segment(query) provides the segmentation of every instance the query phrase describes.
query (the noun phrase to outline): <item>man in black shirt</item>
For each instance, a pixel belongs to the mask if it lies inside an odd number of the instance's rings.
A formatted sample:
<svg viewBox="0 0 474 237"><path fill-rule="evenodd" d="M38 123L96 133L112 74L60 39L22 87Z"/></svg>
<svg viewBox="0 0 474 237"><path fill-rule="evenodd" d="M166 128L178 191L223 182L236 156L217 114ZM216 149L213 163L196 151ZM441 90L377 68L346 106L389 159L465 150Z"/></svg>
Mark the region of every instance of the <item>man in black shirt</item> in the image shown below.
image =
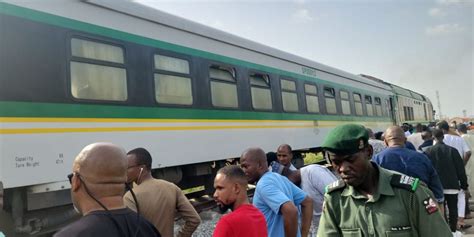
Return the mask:
<svg viewBox="0 0 474 237"><path fill-rule="evenodd" d="M71 183L71 195L74 206L83 217L55 234L55 236L60 237L89 236L87 237L102 236L119 236L123 237L134 236L161 236L153 225L137 214L129 209L124 205L122 197L127 179L127 162L125 150L113 144L107 143L95 143L85 147L79 154L74 161L73 166L73 173L67 176Z"/></svg>

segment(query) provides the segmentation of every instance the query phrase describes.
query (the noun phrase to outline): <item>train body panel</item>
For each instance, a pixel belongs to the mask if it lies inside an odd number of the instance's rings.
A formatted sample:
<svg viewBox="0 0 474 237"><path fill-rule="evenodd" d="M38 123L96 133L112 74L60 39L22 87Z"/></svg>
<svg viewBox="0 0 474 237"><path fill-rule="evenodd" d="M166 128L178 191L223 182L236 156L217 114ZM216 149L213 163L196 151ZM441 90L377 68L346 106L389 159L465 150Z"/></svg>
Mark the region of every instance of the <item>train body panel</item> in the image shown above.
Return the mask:
<svg viewBox="0 0 474 237"><path fill-rule="evenodd" d="M330 129L342 123L352 122L362 124L379 132L395 122L406 121L405 117L400 117L400 109L419 99L414 92L408 92L407 101L391 84L359 76L262 45L128 1L88 0L17 1L7 0L0 2L0 125L0 183L5 194L4 206L0 208L0 230L8 223L11 233L33 235L52 230L74 216L71 206L66 175L70 173L74 157L86 145L97 141L113 142L128 150L137 147L146 147L154 157L153 166L154 172L172 175L174 181L185 187L196 184L197 176L207 178L205 185L209 185L209 176L229 158L238 158L245 148L258 145L267 151L275 150L279 144L288 143L296 150L317 149ZM421 105L414 107L414 119L421 117ZM432 104L425 98L420 96L429 113Z"/></svg>

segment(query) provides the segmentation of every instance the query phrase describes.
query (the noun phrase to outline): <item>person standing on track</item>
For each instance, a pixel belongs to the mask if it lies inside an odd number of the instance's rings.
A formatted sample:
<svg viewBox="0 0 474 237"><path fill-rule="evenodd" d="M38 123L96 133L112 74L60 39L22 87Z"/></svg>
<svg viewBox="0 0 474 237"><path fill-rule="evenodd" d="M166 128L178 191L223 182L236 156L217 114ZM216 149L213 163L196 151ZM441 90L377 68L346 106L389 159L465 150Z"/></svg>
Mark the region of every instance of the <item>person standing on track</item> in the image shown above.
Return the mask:
<svg viewBox="0 0 474 237"><path fill-rule="evenodd" d="M128 152L127 156L128 160L128 183L133 182L137 184L133 189L139 204L140 213L148 220L153 223L163 236L170 237L174 236L174 229L175 213L177 213L184 219L185 223L176 236L183 237L190 237L199 225L201 220L197 212L178 186L167 181L153 178L151 171L152 158L149 152L143 148L137 148ZM130 191L124 195L123 200L128 207L135 210L135 202Z"/></svg>
<svg viewBox="0 0 474 237"><path fill-rule="evenodd" d="M242 153L240 160L241 166L247 176L249 183L253 183L257 182L253 199L253 203L264 215L267 223L268 235L274 237L292 237L301 236L306 237L308 235L312 217L312 201L310 197L286 178L278 174L269 171L265 153L261 148L249 148ZM301 206L301 229L298 223L298 206Z"/></svg>
<svg viewBox="0 0 474 237"><path fill-rule="evenodd" d="M248 237L264 237L268 236L267 231L265 218L261 212L249 202L247 195L247 178L241 168L235 165L225 166L218 171L214 181L214 185L215 191L213 196L216 201L221 212L226 212L229 208L232 212L222 217L217 224L212 237L239 237L243 236Z"/></svg>

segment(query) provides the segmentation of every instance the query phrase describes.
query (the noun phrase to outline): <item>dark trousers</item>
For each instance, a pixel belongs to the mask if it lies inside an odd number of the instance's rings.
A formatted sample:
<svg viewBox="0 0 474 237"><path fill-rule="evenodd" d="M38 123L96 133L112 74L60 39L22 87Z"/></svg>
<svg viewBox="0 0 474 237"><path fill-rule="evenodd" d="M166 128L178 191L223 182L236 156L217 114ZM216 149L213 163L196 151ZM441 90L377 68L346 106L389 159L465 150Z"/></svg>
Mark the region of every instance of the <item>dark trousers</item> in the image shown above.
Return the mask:
<svg viewBox="0 0 474 237"><path fill-rule="evenodd" d="M444 194L445 200L445 212L444 214L446 219L446 211L448 211L449 215L448 221L450 228L452 232L455 232L457 227L458 213L457 203L458 199L458 195L456 194ZM447 209L446 207L447 205Z"/></svg>

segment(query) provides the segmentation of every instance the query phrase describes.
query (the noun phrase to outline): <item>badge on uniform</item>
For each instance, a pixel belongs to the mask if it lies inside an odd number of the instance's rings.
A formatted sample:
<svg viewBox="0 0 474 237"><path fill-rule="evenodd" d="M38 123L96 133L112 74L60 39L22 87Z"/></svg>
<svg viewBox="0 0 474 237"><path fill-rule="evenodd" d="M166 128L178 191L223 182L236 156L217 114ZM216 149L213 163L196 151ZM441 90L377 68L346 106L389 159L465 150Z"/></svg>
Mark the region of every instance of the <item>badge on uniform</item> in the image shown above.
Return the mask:
<svg viewBox="0 0 474 237"><path fill-rule="evenodd" d="M359 147L358 148L359 150L363 148L364 148L364 141L361 139L359 142Z"/></svg>
<svg viewBox="0 0 474 237"><path fill-rule="evenodd" d="M432 214L436 212L438 209L438 207L435 201L431 198L425 198L427 199L423 200L423 205L425 206L425 210L426 210L428 214Z"/></svg>

